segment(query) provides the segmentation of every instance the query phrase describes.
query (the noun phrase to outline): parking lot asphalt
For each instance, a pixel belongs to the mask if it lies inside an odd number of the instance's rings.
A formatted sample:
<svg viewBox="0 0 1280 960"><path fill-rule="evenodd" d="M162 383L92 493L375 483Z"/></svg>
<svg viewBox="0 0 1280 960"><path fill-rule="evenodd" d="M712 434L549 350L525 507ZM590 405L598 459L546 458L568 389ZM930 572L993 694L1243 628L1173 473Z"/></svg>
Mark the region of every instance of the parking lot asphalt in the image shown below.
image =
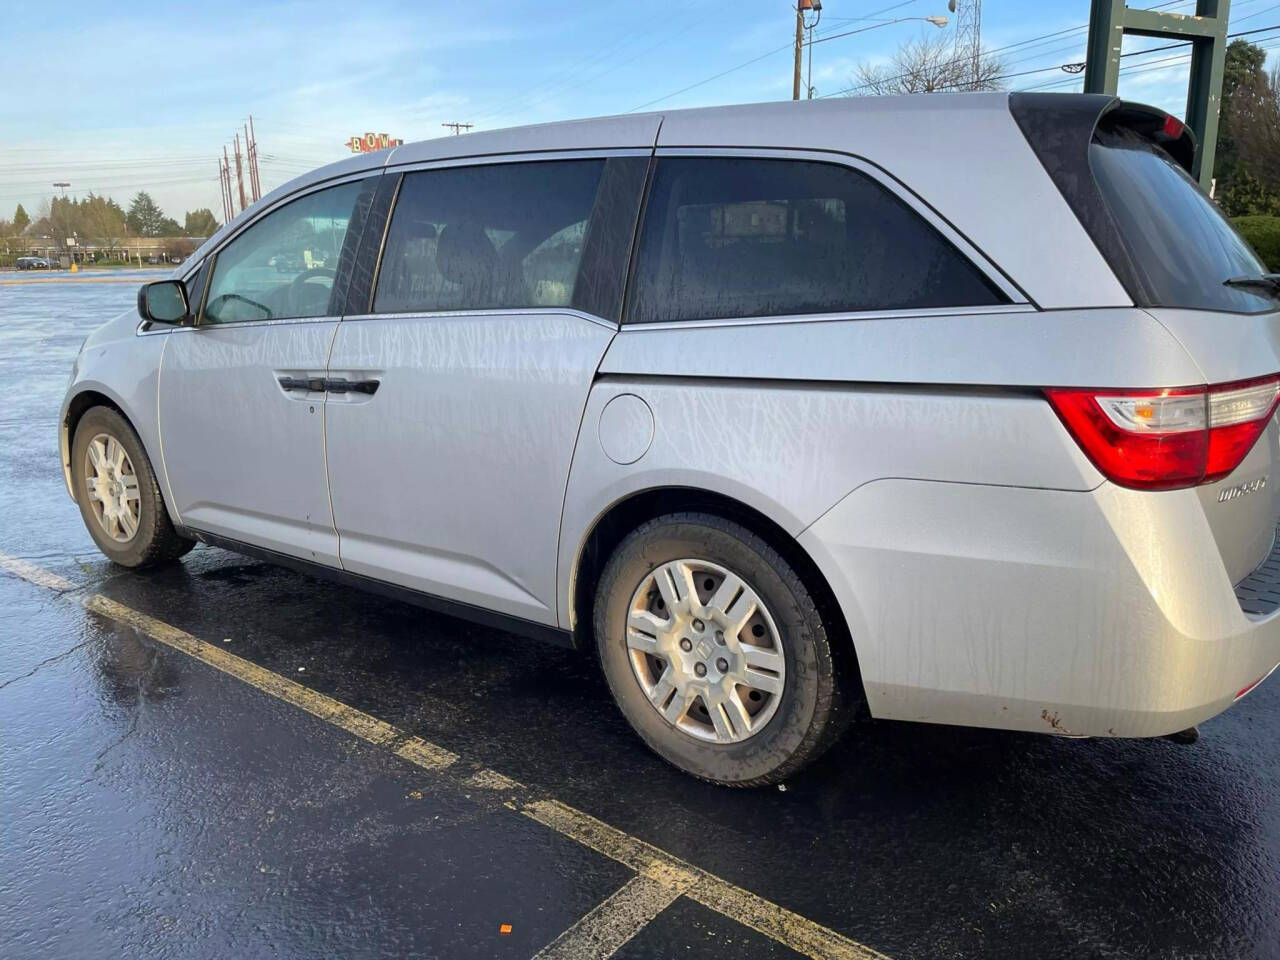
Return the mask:
<svg viewBox="0 0 1280 960"><path fill-rule="evenodd" d="M825 759L778 790L729 791L690 780L649 754L616 712L591 657L436 615L203 546L175 565L144 574L112 567L97 553L62 485L55 424L72 358L87 332L134 301L135 286L86 277L19 286L0 274L0 844L0 957L508 957L613 955L624 957L1275 957L1280 956L1280 682L1274 679L1202 729L1199 743L1072 739L876 721L857 726Z"/></svg>

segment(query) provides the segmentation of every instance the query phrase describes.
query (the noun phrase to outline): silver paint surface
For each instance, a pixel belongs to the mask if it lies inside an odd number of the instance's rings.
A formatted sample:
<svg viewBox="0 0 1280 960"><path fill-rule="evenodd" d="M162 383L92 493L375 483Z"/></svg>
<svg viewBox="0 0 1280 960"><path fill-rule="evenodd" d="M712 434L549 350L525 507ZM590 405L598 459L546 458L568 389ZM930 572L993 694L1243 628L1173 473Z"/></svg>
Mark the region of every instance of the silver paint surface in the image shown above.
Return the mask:
<svg viewBox="0 0 1280 960"><path fill-rule="evenodd" d="M284 392L278 378L323 378L338 320L256 324L231 324L174 331L166 336L159 385L160 424L163 431L163 463L173 491L172 505L179 521L195 528L329 565L337 565L337 536L333 527L324 461L324 393Z"/></svg>
<svg viewBox="0 0 1280 960"><path fill-rule="evenodd" d="M545 623L555 623L555 555L567 475L591 379L614 331L572 313L526 311L517 313L385 317L343 321L339 329L330 364L330 376L359 379L376 370L382 382L376 395L358 406L330 401L326 415L327 463L344 569Z"/></svg>

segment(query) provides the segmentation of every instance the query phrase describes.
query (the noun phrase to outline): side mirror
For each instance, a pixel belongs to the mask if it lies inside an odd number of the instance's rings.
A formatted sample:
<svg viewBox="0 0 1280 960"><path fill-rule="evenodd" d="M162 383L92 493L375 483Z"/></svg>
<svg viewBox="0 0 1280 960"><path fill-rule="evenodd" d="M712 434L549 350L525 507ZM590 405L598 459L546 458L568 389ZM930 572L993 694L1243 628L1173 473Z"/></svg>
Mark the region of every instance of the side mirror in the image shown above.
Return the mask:
<svg viewBox="0 0 1280 960"><path fill-rule="evenodd" d="M141 287L138 294L138 312L145 321L177 325L181 325L189 321L189 313L188 298L185 286L180 280L163 280L146 284Z"/></svg>

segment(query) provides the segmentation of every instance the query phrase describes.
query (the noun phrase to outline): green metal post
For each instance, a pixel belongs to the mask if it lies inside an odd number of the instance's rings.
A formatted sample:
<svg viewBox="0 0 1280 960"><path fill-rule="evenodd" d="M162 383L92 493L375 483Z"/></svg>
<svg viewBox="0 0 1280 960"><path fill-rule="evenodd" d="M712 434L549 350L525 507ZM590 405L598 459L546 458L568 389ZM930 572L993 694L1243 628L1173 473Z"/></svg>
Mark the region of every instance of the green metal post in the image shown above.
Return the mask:
<svg viewBox="0 0 1280 960"><path fill-rule="evenodd" d="M1211 186L1218 133L1230 0L1197 0L1196 14L1192 16L1147 9L1129 9L1124 0L1092 0L1084 88L1085 92L1116 95L1118 87L1123 38L1127 34L1187 41L1193 46L1185 121L1196 135L1199 146L1195 163L1195 174L1206 190Z"/></svg>
<svg viewBox="0 0 1280 960"><path fill-rule="evenodd" d="M1199 143L1194 174L1207 192L1212 184L1218 134L1227 42L1226 34L1230 0L1198 0L1197 13L1213 18L1216 31L1215 37L1196 40L1193 45L1186 114L1186 120L1198 137Z"/></svg>
<svg viewBox="0 0 1280 960"><path fill-rule="evenodd" d="M1092 0L1084 80L1084 92L1115 94L1118 87L1121 48L1123 40L1126 8L1125 0Z"/></svg>

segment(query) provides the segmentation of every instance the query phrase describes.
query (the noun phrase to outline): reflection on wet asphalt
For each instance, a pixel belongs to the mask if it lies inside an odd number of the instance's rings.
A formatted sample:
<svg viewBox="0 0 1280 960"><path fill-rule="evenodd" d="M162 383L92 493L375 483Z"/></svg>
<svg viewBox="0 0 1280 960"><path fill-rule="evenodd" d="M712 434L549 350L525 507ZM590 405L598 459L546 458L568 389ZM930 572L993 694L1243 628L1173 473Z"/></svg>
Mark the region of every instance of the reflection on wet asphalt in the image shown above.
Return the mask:
<svg viewBox="0 0 1280 960"><path fill-rule="evenodd" d="M1200 743L1082 741L895 723L858 727L821 763L780 790L728 792L689 780L646 752L616 713L591 659L370 596L202 546L180 564L147 574L125 573L101 560L63 489L56 449L56 416L72 358L88 330L133 302L132 284L0 286L0 492L0 549L226 649L555 797L719 876L892 957L1280 957L1280 682L1273 680L1203 729ZM422 770L52 592L0 572L0 957L529 957L628 881L632 872L554 832ZM619 957L795 956L782 945L683 898L642 929Z"/></svg>

